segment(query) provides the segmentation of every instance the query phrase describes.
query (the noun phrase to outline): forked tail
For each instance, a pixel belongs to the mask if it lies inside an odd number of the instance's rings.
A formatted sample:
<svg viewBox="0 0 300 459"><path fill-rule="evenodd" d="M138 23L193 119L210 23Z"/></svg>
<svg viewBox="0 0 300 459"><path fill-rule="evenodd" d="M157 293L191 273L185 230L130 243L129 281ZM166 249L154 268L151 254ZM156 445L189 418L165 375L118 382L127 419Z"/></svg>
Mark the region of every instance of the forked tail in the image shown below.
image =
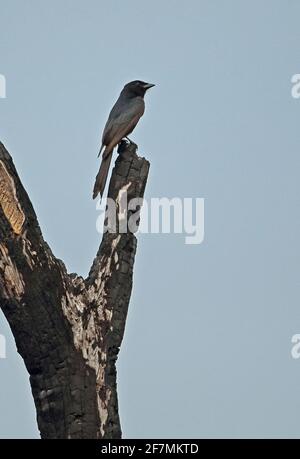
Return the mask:
<svg viewBox="0 0 300 459"><path fill-rule="evenodd" d="M112 157L112 151L107 151L107 147L103 153L102 160L99 171L96 177L93 193L93 199L95 199L100 192L101 199L102 198L106 183L109 169Z"/></svg>

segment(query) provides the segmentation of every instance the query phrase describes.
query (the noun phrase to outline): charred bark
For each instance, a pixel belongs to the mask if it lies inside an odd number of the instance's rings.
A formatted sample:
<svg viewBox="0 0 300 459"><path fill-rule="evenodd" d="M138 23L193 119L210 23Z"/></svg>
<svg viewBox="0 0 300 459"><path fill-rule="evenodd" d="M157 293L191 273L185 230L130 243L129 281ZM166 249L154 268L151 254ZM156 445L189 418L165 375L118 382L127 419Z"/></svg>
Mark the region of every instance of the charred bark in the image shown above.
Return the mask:
<svg viewBox="0 0 300 459"><path fill-rule="evenodd" d="M43 238L35 212L9 154L0 142L0 305L15 338L17 349L27 368L37 413L37 421L42 438L121 438L121 431L118 408L116 377L116 362L123 336L132 286L133 269L137 240L132 231L121 232L119 227L121 214L123 219L128 220L129 214L120 209L120 193L126 189L128 200L143 196L149 169L149 162L137 156L136 145L121 143L122 149L113 169L108 195L116 201L119 212L116 233L103 233L102 241L88 277L84 280L80 275L68 273L62 261L56 258Z"/></svg>

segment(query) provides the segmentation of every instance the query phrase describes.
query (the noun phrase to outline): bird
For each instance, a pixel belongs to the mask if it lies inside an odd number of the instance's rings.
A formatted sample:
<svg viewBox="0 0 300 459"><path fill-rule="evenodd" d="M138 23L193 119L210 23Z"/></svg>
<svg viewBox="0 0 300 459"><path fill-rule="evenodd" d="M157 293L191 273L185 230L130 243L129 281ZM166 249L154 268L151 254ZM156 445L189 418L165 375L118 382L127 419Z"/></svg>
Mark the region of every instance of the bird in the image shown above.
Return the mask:
<svg viewBox="0 0 300 459"><path fill-rule="evenodd" d="M128 136L133 130L144 113L145 107L144 97L147 90L156 85L139 80L135 80L126 84L122 90L118 99L112 109L104 128L102 138L102 144L98 156L102 153L102 159L99 171L96 177L93 192L93 200L100 194L101 200L103 195L114 148L125 138L132 143Z"/></svg>

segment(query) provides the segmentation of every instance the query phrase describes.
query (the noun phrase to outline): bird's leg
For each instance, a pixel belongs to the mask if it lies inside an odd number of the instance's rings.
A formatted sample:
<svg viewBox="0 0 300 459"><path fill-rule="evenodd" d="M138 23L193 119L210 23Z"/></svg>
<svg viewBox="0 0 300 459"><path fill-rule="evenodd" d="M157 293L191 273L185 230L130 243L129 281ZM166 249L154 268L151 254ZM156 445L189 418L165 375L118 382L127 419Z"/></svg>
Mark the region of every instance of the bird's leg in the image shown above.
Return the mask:
<svg viewBox="0 0 300 459"><path fill-rule="evenodd" d="M118 145L118 149L117 150L118 154L121 154L126 148L128 144L126 141L127 140L122 139Z"/></svg>

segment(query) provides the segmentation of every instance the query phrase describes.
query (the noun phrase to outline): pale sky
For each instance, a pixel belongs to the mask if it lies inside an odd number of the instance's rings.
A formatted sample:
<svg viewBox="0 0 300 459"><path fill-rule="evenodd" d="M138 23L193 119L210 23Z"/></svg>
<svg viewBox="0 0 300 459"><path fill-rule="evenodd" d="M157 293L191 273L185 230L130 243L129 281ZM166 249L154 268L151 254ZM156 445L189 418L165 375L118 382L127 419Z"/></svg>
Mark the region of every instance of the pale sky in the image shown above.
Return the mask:
<svg viewBox="0 0 300 459"><path fill-rule="evenodd" d="M300 401L300 360L291 358L292 336L300 331L300 218L299 205L300 137L299 131L300 100L291 97L291 77L300 72L300 3L296 0L226 0L125 0L51 0L0 0L0 73L6 77L7 99L0 99L0 139L10 152L37 214L44 236L56 256L64 260L69 270L86 276L101 239L95 227L99 212L90 196L99 163L97 156L101 135L108 113L124 84L135 78L157 84L146 96L146 113L131 136L152 165L145 197L205 198L205 238L201 245L186 245L181 234L152 234L139 235L133 290L124 340L118 362L118 380L120 415L124 438L300 437L299 419ZM38 433L28 377L6 322L0 314L0 333L7 338L7 359L0 359L0 438L38 438Z"/></svg>

